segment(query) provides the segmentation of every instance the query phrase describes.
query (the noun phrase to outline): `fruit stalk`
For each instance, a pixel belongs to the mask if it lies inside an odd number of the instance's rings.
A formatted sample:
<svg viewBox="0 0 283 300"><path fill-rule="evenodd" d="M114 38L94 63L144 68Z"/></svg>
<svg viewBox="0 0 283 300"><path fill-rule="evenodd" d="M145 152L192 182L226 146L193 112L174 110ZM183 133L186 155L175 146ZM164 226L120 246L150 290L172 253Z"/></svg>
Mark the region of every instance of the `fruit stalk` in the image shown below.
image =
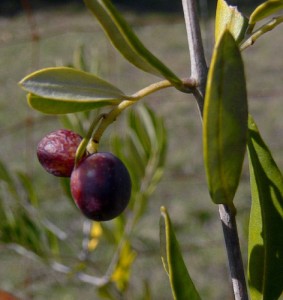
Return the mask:
<svg viewBox="0 0 283 300"><path fill-rule="evenodd" d="M172 82L171 84L168 80L164 80L150 85L144 88L131 96L131 100L125 100L123 101L114 108L107 114L104 117L99 126L95 132L92 138L92 140L95 144L99 144L100 139L104 132L110 124L114 122L116 119L125 109L134 104L139 100L150 94L162 89L170 87L172 87ZM189 84L189 82L187 82L187 87Z"/></svg>

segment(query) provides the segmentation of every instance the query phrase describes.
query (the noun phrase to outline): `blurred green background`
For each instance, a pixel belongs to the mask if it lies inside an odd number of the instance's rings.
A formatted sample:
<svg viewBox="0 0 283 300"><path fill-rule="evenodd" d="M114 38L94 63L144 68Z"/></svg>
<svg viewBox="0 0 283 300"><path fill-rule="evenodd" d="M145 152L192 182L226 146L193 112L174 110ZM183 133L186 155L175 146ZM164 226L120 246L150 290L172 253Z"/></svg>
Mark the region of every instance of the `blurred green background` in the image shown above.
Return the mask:
<svg viewBox="0 0 283 300"><path fill-rule="evenodd" d="M72 237L75 248L79 249L83 219L74 206L68 202L62 192L59 181L43 171L36 158L36 145L43 135L61 126L57 118L39 114L28 107L24 92L16 85L25 75L40 68L71 64L76 50L83 45L91 70L118 86L127 93L132 93L157 80L153 76L145 74L131 66L112 47L92 15L77 1L67 1L63 4L50 5L51 1L1 1L0 33L0 140L0 160L4 161L12 172L20 170L28 173L32 179L41 200L40 212ZM161 262L159 251L159 224L160 206L165 205L169 211L185 256L186 263L204 299L232 299L229 282L221 226L218 220L218 209L210 201L206 185L202 158L201 123L197 107L192 97L181 93L171 88L150 96L145 100L158 114L163 116L168 130L169 148L165 174L151 200L148 212L135 232L147 246L137 250L139 255L134 264L130 286L135 293L124 299L137 299L143 288L141 282L147 279L153 292L153 299L172 299L169 284ZM253 115L266 142L269 146L280 169L283 165L282 148L283 116L283 66L282 47L283 43L282 26L263 37L243 53L246 69L250 111ZM45 268L43 264L18 254L0 243L0 288L11 291L25 299L95 299L95 288ZM124 13L138 35L154 54L163 60L181 77L189 76L189 57L185 29L179 1L169 1L173 7L178 6L176 10L167 9L153 10L146 9L142 15L139 10L125 9L127 1L120 1L124 6ZM238 209L239 230L245 263L247 229L250 201L248 169L245 162L240 188L237 193L235 202ZM207 1L199 1L205 4L202 10L202 30L205 49L208 62L212 53L214 22L213 17L214 11ZM111 130L124 130L123 122L119 120ZM161 1L139 1L151 5ZM108 145L106 136L102 147L106 150ZM252 7L243 8L248 13ZM36 9L42 3L44 9Z"/></svg>

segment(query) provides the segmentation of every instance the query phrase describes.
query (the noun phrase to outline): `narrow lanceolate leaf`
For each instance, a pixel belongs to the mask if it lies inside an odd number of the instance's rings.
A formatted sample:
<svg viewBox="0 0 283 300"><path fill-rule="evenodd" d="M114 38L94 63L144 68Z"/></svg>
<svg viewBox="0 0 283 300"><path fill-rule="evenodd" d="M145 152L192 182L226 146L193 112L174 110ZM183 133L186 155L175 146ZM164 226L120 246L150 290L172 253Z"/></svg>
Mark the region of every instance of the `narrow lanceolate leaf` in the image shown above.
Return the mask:
<svg viewBox="0 0 283 300"><path fill-rule="evenodd" d="M283 291L283 177L272 156L268 148L262 139L254 121L250 116L249 121L248 150L249 159L252 200L249 229L248 262L248 279L249 281L251 300L266 300L279 299Z"/></svg>
<svg viewBox="0 0 283 300"><path fill-rule="evenodd" d="M103 107L104 106L116 104L116 102L112 100L113 101L96 101L92 102L92 101L88 102L76 100L70 100L52 99L40 97L33 94L28 94L27 99L30 106L34 109L46 114L51 114L56 115L72 113L86 111Z"/></svg>
<svg viewBox="0 0 283 300"><path fill-rule="evenodd" d="M20 83L21 87L28 92L40 97L49 99L71 101L77 101L90 103L91 102L111 101L115 102L119 102L123 99L127 98L122 91L108 82L92 74L71 68L63 67L56 67L54 68L48 68L37 71L27 76Z"/></svg>
<svg viewBox="0 0 283 300"><path fill-rule="evenodd" d="M209 189L211 197L214 203L232 205L233 200L239 181L246 148L247 132L247 120L248 116L246 87L243 63L239 49L235 40L229 31L225 31L214 51L208 77L203 117L203 136L204 160Z"/></svg>
<svg viewBox="0 0 283 300"><path fill-rule="evenodd" d="M251 15L249 21L250 24L254 24L271 15L282 9L283 9L283 0L270 0L263 3L256 8Z"/></svg>
<svg viewBox="0 0 283 300"><path fill-rule="evenodd" d="M234 39L238 42L240 42L243 38L248 25L248 19L244 16L238 11L237 7L228 5L225 0L218 0L216 13L215 26L215 41L217 42L218 40L222 35L225 30L229 30L234 37Z"/></svg>
<svg viewBox="0 0 283 300"><path fill-rule="evenodd" d="M177 87L182 87L182 82L176 75L145 47L122 16L116 9L109 0L84 0L86 5L95 16L108 36L112 43L123 56L131 63L142 70L149 73L165 78Z"/></svg>
<svg viewBox="0 0 283 300"><path fill-rule="evenodd" d="M185 299L194 300L199 300L201 299L191 278L189 274L183 259L181 251L177 240L172 226L171 221L166 209L163 207L161 208L160 229L160 239L162 259L164 266L165 270L168 274L171 286L172 293L175 300L181 300Z"/></svg>

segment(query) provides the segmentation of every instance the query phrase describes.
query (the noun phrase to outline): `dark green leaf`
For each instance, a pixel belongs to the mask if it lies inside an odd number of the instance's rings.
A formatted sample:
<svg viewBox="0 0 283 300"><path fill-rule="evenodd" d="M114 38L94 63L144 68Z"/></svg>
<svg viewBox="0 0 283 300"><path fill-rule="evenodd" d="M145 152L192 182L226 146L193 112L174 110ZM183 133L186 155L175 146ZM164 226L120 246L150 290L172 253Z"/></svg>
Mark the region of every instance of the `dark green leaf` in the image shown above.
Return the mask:
<svg viewBox="0 0 283 300"><path fill-rule="evenodd" d="M256 8L251 15L249 21L250 24L254 24L259 21L260 21L265 18L270 16L271 14L275 13L283 8L283 0L270 0L263 3Z"/></svg>
<svg viewBox="0 0 283 300"><path fill-rule="evenodd" d="M214 203L232 205L234 196L238 185L245 153L247 134L247 120L248 116L246 87L243 64L240 52L236 43L232 35L227 30L223 35L217 47L214 52L211 65L208 76L207 86L203 117L203 137L204 159L210 195Z"/></svg>
<svg viewBox="0 0 283 300"><path fill-rule="evenodd" d="M249 156L250 175L252 198L252 202L249 229L249 247L248 275L251 300L278 299L283 291L283 177L274 160L270 151L262 139L255 123L251 116L249 122L248 150Z"/></svg>
<svg viewBox="0 0 283 300"><path fill-rule="evenodd" d="M243 38L248 25L248 19L241 14L238 10L237 7L228 5L225 0L218 0L217 5L216 17L215 22L215 41L217 42L224 32L225 30L229 30L232 35L233 35L235 40L239 43Z"/></svg>
<svg viewBox="0 0 283 300"><path fill-rule="evenodd" d="M21 87L28 92L43 98L71 101L78 101L87 103L94 102L101 102L105 101L107 102L118 103L127 97L122 91L106 81L92 74L71 68L63 67L58 67L54 68L48 68L37 71L27 76L20 83Z"/></svg>
<svg viewBox="0 0 283 300"><path fill-rule="evenodd" d="M155 75L164 77L165 78L177 87L181 87L182 83L180 79L146 48L133 31L126 21L116 9L109 0L84 0L86 5L98 20L106 33L113 44L127 60L137 67L144 71Z"/></svg>
<svg viewBox="0 0 283 300"><path fill-rule="evenodd" d="M174 299L179 300L188 299L193 300L197 300L201 299L189 274L183 259L179 244L177 240L172 226L171 221L166 209L163 207L161 208L160 229L160 239L162 260L166 271L168 274Z"/></svg>

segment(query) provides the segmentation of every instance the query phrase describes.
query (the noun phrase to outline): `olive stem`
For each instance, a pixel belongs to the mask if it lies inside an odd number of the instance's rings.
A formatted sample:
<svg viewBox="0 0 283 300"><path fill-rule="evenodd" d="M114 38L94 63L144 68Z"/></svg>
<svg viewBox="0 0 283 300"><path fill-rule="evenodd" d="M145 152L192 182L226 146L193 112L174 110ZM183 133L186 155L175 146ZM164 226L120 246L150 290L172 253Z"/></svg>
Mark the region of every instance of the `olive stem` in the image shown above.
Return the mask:
<svg viewBox="0 0 283 300"><path fill-rule="evenodd" d="M197 87L194 91L194 95L197 101L201 113L202 115L204 100L205 87L206 85L207 71L208 71L204 53L199 20L197 9L197 2L194 0L182 0L183 10L186 28L190 57L191 73L191 77L197 82Z"/></svg>
<svg viewBox="0 0 283 300"><path fill-rule="evenodd" d="M87 149L89 153L94 153L96 152L92 142L91 140L94 129L96 128L98 124L104 116L105 115L101 114L94 119L86 135L81 142L76 152L75 162L75 166L76 166L84 155L86 150Z"/></svg>
<svg viewBox="0 0 283 300"><path fill-rule="evenodd" d="M196 79L198 86L193 93L198 104L201 115L203 115L204 99L205 98L206 82L208 70L205 60L201 36L198 14L197 13L197 5L196 0L182 0L184 14L188 39L191 62L191 76ZM232 281L234 296L236 300L247 300L248 297L243 265L242 260L235 215L235 211L227 206L220 204L219 209L220 218L222 225L227 254L229 263L231 280Z"/></svg>
<svg viewBox="0 0 283 300"><path fill-rule="evenodd" d="M236 221L235 214L234 210L230 208L226 205L219 205L219 213L222 225L223 233L226 247L230 270L230 273L232 281L232 285L234 293L235 300L248 300L248 295L242 259L238 234Z"/></svg>
<svg viewBox="0 0 283 300"><path fill-rule="evenodd" d="M173 87L172 83L167 80L164 80L159 82L154 83L142 89L131 96L129 96L129 99L123 101L113 108L109 113L105 115L100 124L93 135L92 140L96 145L98 145L101 137L109 125L114 122L119 115L127 108L146 96L165 88ZM196 84L194 80L188 79L183 79L183 83L186 88L187 93L192 93L195 88L196 88Z"/></svg>

